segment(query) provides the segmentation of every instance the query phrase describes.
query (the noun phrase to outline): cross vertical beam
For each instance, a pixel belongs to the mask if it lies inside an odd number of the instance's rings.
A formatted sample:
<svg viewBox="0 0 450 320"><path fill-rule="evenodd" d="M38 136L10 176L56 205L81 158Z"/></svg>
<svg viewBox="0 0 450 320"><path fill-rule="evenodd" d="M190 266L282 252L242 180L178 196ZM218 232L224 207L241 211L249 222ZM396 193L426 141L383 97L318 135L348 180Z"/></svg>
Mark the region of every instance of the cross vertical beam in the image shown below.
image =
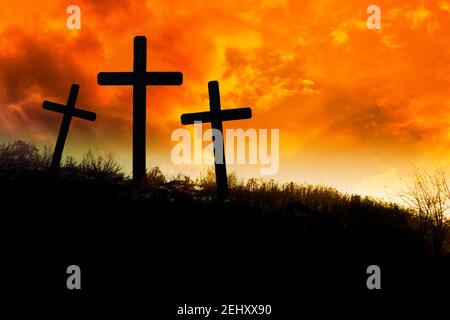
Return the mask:
<svg viewBox="0 0 450 320"><path fill-rule="evenodd" d="M146 78L147 64L146 60L147 56L147 41L145 37L134 37L134 53L133 72L135 77L133 87L133 155L132 159L133 167L133 177L140 179L146 175Z"/></svg>
<svg viewBox="0 0 450 320"><path fill-rule="evenodd" d="M56 173L59 167L68 133L72 117L79 91L79 85L72 84L64 115L61 124L60 129L54 151L50 167L50 173Z"/></svg>
<svg viewBox="0 0 450 320"><path fill-rule="evenodd" d="M210 109L213 114L213 118L211 122L211 127L219 132L222 136L221 141L216 141L214 134L213 137L214 154L215 164L215 168L217 191L217 197L220 199L228 199L228 184L226 166L225 157L224 140L222 120L219 116L220 115L221 107L219 85L218 81L210 81L208 84L208 89L210 104ZM216 152L218 152L221 148L223 160L218 162L217 162L216 156Z"/></svg>

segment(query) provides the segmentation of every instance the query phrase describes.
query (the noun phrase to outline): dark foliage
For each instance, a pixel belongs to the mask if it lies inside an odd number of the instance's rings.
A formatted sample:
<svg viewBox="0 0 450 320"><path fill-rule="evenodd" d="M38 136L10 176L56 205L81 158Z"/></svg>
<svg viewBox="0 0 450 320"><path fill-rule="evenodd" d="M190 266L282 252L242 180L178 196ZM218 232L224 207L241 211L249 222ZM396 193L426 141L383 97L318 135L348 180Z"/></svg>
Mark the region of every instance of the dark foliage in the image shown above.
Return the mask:
<svg viewBox="0 0 450 320"><path fill-rule="evenodd" d="M356 255L361 257L434 255L433 246L416 230L416 213L395 204L385 203L366 197L343 194L332 188L321 186L288 184L252 179L240 183L234 174L229 177L230 199L224 202L217 202L214 197L215 191L214 174L211 170L195 181L185 176L167 178L157 167L149 170L145 179L137 184L122 174L119 166L111 154L94 155L90 150L80 162L68 157L60 170L60 176L51 178L47 175L49 151L40 152L33 144L18 141L0 146L0 180L3 208L1 216L3 226L8 229L18 228L20 235L26 230L38 237L36 230L45 234L59 233L62 228L74 232L92 232L89 236L95 239L107 236L110 232L143 236L153 232L180 237L184 234L210 236L218 240L221 236L233 234L256 240L271 246L277 243L306 254L347 255ZM445 247L441 252L448 252Z"/></svg>

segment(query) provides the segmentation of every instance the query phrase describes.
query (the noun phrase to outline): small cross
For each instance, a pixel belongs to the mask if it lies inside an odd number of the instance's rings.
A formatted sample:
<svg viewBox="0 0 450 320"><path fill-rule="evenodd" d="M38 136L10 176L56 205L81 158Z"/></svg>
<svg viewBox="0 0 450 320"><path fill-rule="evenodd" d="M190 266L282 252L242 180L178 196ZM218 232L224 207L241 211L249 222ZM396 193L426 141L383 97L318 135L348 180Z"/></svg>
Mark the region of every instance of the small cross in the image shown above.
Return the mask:
<svg viewBox="0 0 450 320"><path fill-rule="evenodd" d="M183 125L192 124L196 122L210 122L212 128L220 132L222 136L221 142L213 136L214 155L222 150L223 160L218 162L215 155L215 167L217 191L217 197L221 200L228 198L228 188L225 157L223 138L223 132L222 121L249 119L252 117L252 112L250 108L244 108L221 110L220 94L219 89L219 83L216 81L210 81L208 84L208 88L210 104L210 112L204 112L185 114L181 115L181 122Z"/></svg>
<svg viewBox="0 0 450 320"><path fill-rule="evenodd" d="M183 83L183 74L180 72L147 72L147 41L145 36L136 36L134 39L134 63L132 72L102 72L98 73L97 81L99 85L107 85L122 86L129 85L133 86L133 179L137 180L145 177L146 173L146 92L147 86L180 85Z"/></svg>
<svg viewBox="0 0 450 320"><path fill-rule="evenodd" d="M60 165L61 160L65 143L68 133L72 117L75 117L91 121L95 121L96 117L96 113L91 112L81 109L75 107L76 102L80 86L77 84L72 84L68 100L66 105L64 105L48 101L43 101L43 107L44 109L64 114L63 117L60 128L50 167L50 173L56 173Z"/></svg>

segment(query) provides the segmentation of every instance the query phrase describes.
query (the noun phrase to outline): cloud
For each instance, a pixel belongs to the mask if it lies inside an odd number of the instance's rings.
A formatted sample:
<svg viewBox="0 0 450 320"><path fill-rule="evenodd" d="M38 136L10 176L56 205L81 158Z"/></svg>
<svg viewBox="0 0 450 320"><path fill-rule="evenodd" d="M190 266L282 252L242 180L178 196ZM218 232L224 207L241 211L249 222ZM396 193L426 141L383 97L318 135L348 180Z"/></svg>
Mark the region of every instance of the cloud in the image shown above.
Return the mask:
<svg viewBox="0 0 450 320"><path fill-rule="evenodd" d="M344 30L340 29L335 29L337 30L333 30L330 34L331 37L336 44L342 44L346 43L349 39L348 33Z"/></svg>
<svg viewBox="0 0 450 320"><path fill-rule="evenodd" d="M439 9L443 10L444 11L450 12L450 3L446 1L440 1L438 4Z"/></svg>
<svg viewBox="0 0 450 320"><path fill-rule="evenodd" d="M0 84L1 88L0 99L3 110L1 116L4 124L9 122L9 126L2 126L2 134L11 136L15 134L19 135L24 134L29 138L45 136L51 124L55 124L48 112L41 109L43 98L63 103L67 100L70 84L76 82L81 84L83 89L86 89L84 84L88 83L88 76L79 65L71 54L67 52L65 45L70 49L72 45L63 38L58 36L52 36L51 39L41 37L26 31L22 28L14 26L3 31L1 35L2 47L8 49L0 51ZM76 40L76 47L88 54L94 42L91 38L84 36Z"/></svg>
<svg viewBox="0 0 450 320"><path fill-rule="evenodd" d="M253 120L227 123L227 127L279 128L283 155L289 155L288 165L307 152L321 154L336 150L347 155L346 161L356 161L356 154L382 152L392 159L403 153L413 160L420 157L419 153L445 148L449 145L450 101L448 93L450 82L448 1L425 3L419 0L390 2L380 1L382 13L382 30L368 30L365 26L368 3L360 0L340 1L311 0L217 1L78 1L82 11L82 28L78 32L65 28L65 2L52 0L41 3L19 0L5 5L0 22L0 139L22 138L53 144L60 119L59 115L40 109L43 98L65 103L71 83L77 82L81 85L79 105L98 113L98 121L94 124L74 120L70 143L75 153L94 145L115 150L129 159L131 150L132 90L128 87L99 87L95 80L99 71L128 71L132 69L133 39L134 35L146 35L148 39L148 68L152 71L183 71L185 83L180 87L153 87L148 89L148 120L150 157L170 166L170 132L180 126L180 113L208 110L207 81L219 79L224 108L252 106L254 113ZM336 171L344 166L336 162ZM387 168L402 166L398 163Z"/></svg>

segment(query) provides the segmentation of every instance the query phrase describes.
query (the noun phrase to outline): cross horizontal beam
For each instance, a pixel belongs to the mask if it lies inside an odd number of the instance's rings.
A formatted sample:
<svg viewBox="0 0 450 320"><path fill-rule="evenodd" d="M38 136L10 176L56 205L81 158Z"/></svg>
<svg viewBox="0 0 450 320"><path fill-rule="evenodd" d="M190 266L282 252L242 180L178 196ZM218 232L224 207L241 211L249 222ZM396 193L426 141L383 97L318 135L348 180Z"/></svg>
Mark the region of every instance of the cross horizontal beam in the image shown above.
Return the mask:
<svg viewBox="0 0 450 320"><path fill-rule="evenodd" d="M237 109L221 110L218 112L211 111L205 112L193 113L185 114L181 115L181 123L184 125L190 124L194 124L197 120L205 123L211 122L215 120L225 121L245 119L249 119L252 117L252 113L251 108L239 108Z"/></svg>
<svg viewBox="0 0 450 320"><path fill-rule="evenodd" d="M72 116L75 117L90 121L95 121L96 119L96 113L84 110L78 108L74 108L72 112ZM67 110L66 111L67 107L68 106L48 101L44 101L43 103L43 107L44 109L64 114Z"/></svg>
<svg viewBox="0 0 450 320"><path fill-rule="evenodd" d="M133 85L140 76L133 72L100 72L98 74L97 81L99 85L115 85L119 86L126 85ZM180 72L146 72L143 77L146 85L160 86L169 85L181 85L183 82L183 74Z"/></svg>

